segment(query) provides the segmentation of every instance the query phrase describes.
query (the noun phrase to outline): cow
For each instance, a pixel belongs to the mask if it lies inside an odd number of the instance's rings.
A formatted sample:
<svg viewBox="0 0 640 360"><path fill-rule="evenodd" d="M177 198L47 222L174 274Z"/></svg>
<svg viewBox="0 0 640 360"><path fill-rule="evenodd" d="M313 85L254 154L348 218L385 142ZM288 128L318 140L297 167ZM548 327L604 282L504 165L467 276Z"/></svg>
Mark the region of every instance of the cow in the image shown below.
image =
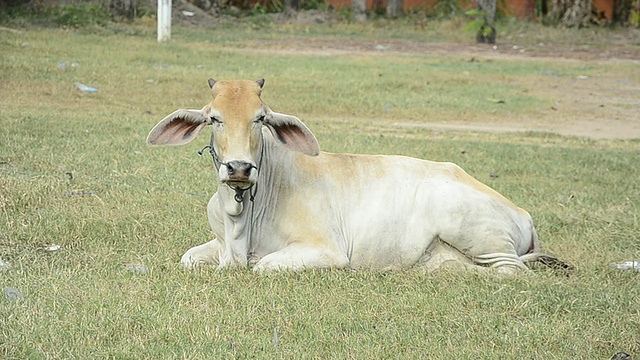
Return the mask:
<svg viewBox="0 0 640 360"><path fill-rule="evenodd" d="M530 215L497 192L477 180L453 163L428 161L402 156L341 154L322 152L314 135L299 118L271 110L260 98L265 79L219 81L209 79L213 100L200 110L177 110L160 121L150 132L147 139L149 146L189 144L207 125L213 129L209 148L217 174L217 191L207 204L208 217L214 236L213 240L189 249L180 260L187 269L207 263L221 268L251 266L255 271L315 268L390 269L415 267L431 271L443 268L482 269L503 274L513 274L528 270L528 264L538 262L567 269L571 266L540 251L538 237Z"/></svg>

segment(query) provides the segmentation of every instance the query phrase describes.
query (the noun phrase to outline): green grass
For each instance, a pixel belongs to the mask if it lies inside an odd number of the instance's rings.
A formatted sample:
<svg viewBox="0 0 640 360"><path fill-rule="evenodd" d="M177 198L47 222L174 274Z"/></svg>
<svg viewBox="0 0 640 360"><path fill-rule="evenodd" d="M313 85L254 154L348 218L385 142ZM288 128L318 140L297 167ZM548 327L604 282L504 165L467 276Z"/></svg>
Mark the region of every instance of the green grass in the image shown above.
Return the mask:
<svg viewBox="0 0 640 360"><path fill-rule="evenodd" d="M459 56L341 56L323 57L246 52L246 37L261 41L312 36L362 38L393 35L388 28L275 28L260 32L244 25L212 30L176 29L173 43L158 45L150 29L130 27L71 31L29 28L0 36L0 257L13 265L0 273L0 287L15 286L24 296L16 302L0 298L0 359L82 359L351 358L604 359L621 350L640 356L640 289L638 273L617 271L609 263L639 258L640 142L573 138L544 133L502 134L433 131L393 126L397 120L413 122L456 118L470 112L477 118L529 115L550 103L543 95L524 91L523 83L550 68L568 76L625 73L630 82L640 79L637 67L626 63L615 69L602 63L564 62L518 59L471 63ZM300 115L317 136L324 150L337 152L392 153L455 162L532 213L545 250L574 264L578 270L569 278L545 269L534 275L503 279L474 274L424 274L410 270L384 273L368 271L312 271L258 275L242 269L182 271L177 262L184 251L210 238L205 209L209 196L215 191L211 160L195 153L208 142L205 136L184 147L148 149L143 140L158 120L177 108L199 108L208 101L207 77L221 78L268 78L263 98L274 110ZM80 93L72 84L77 81L100 88L95 94ZM147 274L132 274L125 264L143 264L150 270ZM59 252L47 253L41 248L52 243L61 245ZM498 106L487 97L507 100ZM68 64L64 71L56 65L62 60Z"/></svg>

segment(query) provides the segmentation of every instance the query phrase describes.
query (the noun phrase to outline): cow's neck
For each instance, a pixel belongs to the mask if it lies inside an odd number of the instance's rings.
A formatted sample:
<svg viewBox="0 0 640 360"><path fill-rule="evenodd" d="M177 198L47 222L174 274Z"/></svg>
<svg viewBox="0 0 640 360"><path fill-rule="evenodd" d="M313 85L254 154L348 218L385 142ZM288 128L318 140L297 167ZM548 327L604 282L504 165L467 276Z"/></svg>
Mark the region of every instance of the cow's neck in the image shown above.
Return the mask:
<svg viewBox="0 0 640 360"><path fill-rule="evenodd" d="M221 206L223 210L224 234L224 238L225 250L220 259L220 267L236 265L247 265L247 255L249 247L249 236L247 224L247 219L244 202L240 203L235 201L235 191L227 186L219 183L218 186L218 193Z"/></svg>
<svg viewBox="0 0 640 360"><path fill-rule="evenodd" d="M270 134L264 134L263 138L262 159L257 159L260 164L257 183L252 189L244 192L242 201L238 202L235 198L237 194L235 190L222 183L218 183L218 193L224 214L225 244L225 252L221 259L221 263L231 264L246 265L250 254L259 246L256 240L261 238L262 224L269 221L274 215L268 211L274 208L285 177L281 176L291 171L293 164L293 158L296 154L286 149L275 141ZM254 195L253 201L249 198Z"/></svg>

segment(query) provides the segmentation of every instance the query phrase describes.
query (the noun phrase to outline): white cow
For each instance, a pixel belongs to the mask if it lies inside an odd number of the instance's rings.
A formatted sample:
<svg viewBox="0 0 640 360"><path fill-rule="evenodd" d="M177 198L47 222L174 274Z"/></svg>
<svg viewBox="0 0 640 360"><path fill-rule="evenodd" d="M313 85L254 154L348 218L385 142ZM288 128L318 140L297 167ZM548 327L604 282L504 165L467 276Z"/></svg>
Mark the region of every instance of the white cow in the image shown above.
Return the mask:
<svg viewBox="0 0 640 360"><path fill-rule="evenodd" d="M525 263L536 261L568 269L569 265L539 252L538 239L530 215L490 188L476 180L455 164L432 162L401 156L370 156L321 152L313 134L298 118L272 111L260 98L264 81L217 81L209 79L213 100L201 110L178 110L160 121L149 134L147 141L149 145L181 145L192 141L205 126L212 126L211 152L217 170L218 190L208 203L208 215L215 239L186 251L180 262L188 268L205 263L223 267L252 265L254 270L320 268L365 268L382 269L421 266L431 271L448 264L466 268L496 268L505 274L526 268Z"/></svg>

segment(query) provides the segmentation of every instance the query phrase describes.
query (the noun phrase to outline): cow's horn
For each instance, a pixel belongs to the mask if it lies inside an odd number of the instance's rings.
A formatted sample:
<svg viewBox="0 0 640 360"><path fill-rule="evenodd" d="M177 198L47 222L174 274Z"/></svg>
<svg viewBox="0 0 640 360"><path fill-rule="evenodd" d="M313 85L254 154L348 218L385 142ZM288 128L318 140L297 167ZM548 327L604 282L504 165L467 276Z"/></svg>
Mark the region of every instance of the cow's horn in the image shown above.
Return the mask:
<svg viewBox="0 0 640 360"><path fill-rule="evenodd" d="M256 81L257 83L260 87L261 89L264 86L265 80L264 78L261 78Z"/></svg>
<svg viewBox="0 0 640 360"><path fill-rule="evenodd" d="M215 86L216 80L212 78L210 78L208 79L208 83L211 89L212 87L213 89L214 84Z"/></svg>

